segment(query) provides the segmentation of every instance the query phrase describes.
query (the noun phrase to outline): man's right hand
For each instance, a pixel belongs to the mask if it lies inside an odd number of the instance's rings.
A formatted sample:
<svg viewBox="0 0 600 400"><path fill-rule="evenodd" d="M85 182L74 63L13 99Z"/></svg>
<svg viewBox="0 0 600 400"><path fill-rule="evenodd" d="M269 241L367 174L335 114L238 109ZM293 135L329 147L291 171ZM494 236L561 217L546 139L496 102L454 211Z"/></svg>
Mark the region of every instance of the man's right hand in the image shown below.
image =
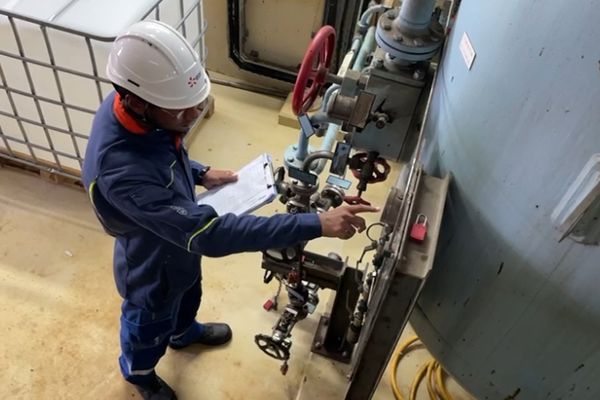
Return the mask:
<svg viewBox="0 0 600 400"><path fill-rule="evenodd" d="M365 230L366 226L365 220L356 214L364 212L378 212L380 208L364 205L344 205L339 207L320 214L319 214L322 230L322 235L326 237L336 237L342 239L350 239L357 231L361 232Z"/></svg>

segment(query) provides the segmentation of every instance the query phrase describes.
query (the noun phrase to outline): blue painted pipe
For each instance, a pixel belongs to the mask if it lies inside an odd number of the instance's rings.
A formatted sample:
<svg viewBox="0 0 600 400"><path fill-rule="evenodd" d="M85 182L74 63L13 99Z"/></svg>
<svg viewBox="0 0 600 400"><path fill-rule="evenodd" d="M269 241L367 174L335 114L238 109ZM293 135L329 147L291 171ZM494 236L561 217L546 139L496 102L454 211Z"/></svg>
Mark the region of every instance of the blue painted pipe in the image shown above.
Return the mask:
<svg viewBox="0 0 600 400"><path fill-rule="evenodd" d="M375 27L371 26L367 30L363 40L360 35L354 38L350 51L356 55L352 61L352 65L351 69L362 71L367 55L374 51L376 45L375 36ZM321 147L321 151L331 151L336 141L337 133L340 128L339 124L329 123L328 128L325 134ZM295 158L302 161L306 158L308 151L309 139L300 131ZM367 9L362 15L358 25L366 27L372 14L386 10L390 7L382 6L374 6ZM335 91L339 90L339 85L333 84L327 90L324 95L321 111L326 112L328 103L331 96ZM320 174L324 169L327 159L320 159L313 170L316 174Z"/></svg>

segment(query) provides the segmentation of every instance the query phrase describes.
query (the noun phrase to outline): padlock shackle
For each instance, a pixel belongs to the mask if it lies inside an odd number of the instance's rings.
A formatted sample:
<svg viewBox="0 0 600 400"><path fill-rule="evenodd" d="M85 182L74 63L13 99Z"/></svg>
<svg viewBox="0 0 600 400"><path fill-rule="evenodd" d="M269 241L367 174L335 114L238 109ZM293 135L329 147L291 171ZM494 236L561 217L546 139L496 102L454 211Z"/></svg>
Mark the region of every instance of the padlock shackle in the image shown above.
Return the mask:
<svg viewBox="0 0 600 400"><path fill-rule="evenodd" d="M415 220L415 224L421 224L426 225L428 220L427 216L426 216L423 214L418 214Z"/></svg>

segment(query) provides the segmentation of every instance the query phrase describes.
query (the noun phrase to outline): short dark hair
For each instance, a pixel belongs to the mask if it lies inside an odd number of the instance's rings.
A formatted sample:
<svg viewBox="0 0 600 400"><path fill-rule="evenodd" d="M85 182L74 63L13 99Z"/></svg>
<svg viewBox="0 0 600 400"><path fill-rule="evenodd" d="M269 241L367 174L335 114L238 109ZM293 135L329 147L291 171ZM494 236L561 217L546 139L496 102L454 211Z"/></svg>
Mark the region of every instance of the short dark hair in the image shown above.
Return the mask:
<svg viewBox="0 0 600 400"><path fill-rule="evenodd" d="M113 86L116 92L122 97L124 97L129 94L133 94L130 91L114 83L113 82Z"/></svg>

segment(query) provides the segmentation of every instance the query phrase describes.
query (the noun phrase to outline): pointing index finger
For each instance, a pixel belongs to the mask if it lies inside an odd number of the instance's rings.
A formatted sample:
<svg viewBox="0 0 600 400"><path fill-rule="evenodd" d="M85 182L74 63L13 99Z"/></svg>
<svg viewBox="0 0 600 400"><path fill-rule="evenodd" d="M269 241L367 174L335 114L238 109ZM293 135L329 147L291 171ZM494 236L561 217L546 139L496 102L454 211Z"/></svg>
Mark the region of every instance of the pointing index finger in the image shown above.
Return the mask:
<svg viewBox="0 0 600 400"><path fill-rule="evenodd" d="M352 205L348 206L348 210L353 214L355 214L365 212L376 212L380 211L380 208L362 204L357 204L359 205Z"/></svg>

